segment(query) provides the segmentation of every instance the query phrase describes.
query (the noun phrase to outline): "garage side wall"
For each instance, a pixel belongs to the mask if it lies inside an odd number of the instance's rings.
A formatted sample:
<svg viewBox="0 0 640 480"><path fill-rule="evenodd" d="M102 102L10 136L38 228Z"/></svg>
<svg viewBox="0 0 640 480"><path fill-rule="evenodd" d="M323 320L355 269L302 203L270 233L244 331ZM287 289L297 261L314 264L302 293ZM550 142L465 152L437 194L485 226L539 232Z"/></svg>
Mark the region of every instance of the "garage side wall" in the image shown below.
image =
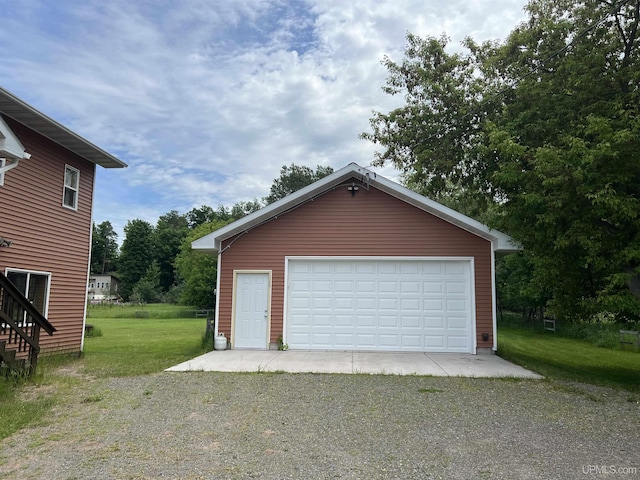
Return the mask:
<svg viewBox="0 0 640 480"><path fill-rule="evenodd" d="M285 279L285 256L369 256L400 257L404 256L473 257L475 265L476 338L478 348L493 348L493 323L491 277L491 246L490 242L421 210L372 187L369 191L361 187L354 197L345 187L340 187L252 230L247 233L223 242L222 249L231 244L222 254L219 289L219 331L231 337L233 281L233 270L272 270L271 322L270 342L276 342L283 330ZM487 341L481 340L484 332L491 333Z"/></svg>

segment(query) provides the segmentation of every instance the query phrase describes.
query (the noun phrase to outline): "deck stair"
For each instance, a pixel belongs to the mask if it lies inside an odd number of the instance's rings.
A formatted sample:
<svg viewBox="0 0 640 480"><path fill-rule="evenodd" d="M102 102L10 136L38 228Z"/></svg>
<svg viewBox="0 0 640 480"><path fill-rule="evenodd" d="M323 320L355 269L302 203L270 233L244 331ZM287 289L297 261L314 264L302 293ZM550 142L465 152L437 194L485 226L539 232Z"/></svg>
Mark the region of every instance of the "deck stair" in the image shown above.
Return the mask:
<svg viewBox="0 0 640 480"><path fill-rule="evenodd" d="M6 375L13 373L20 373L31 374L35 372L40 348L40 331L44 330L48 335L53 335L55 329L51 324L13 284L4 274L0 273L0 372Z"/></svg>

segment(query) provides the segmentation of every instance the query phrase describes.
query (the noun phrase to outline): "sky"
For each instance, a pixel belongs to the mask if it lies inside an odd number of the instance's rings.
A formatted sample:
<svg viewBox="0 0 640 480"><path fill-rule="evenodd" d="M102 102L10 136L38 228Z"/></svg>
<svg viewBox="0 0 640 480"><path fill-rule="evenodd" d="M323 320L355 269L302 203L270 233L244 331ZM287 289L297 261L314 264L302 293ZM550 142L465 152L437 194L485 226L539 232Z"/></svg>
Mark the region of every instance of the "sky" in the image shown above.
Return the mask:
<svg viewBox="0 0 640 480"><path fill-rule="evenodd" d="M368 130L372 111L386 112L403 104L403 96L390 96L381 91L388 73L381 62L385 56L399 63L403 58L407 31L422 37L448 35L451 49L456 50L466 35L478 41L504 39L525 16L523 0L58 0L0 0L4 23L0 33L0 85L35 108L127 163L128 169L97 169L94 203L94 222L110 221L122 242L125 223L136 218L155 224L160 216L174 209L183 214L202 205L230 207L237 202L264 198L283 165L330 166L336 170L352 162L367 167L373 162L376 146L358 136ZM389 166L372 169L395 181L397 173Z"/></svg>

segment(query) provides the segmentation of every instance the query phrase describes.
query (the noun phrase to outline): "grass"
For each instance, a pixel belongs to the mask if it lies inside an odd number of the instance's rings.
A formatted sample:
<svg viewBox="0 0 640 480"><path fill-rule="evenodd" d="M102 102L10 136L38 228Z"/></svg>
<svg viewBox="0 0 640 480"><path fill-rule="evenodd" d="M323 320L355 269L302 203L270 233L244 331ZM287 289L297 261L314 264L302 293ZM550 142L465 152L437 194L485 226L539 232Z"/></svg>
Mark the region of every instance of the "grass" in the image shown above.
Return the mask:
<svg viewBox="0 0 640 480"><path fill-rule="evenodd" d="M25 427L44 419L53 406L64 400L65 394L85 379L58 373L60 367L73 368L78 374L101 378L143 375L159 372L171 366L187 360L205 352L205 344L211 349L211 336L207 343L204 338L206 318L195 318L194 310L170 305L146 305L146 309L150 312L149 318L133 318L141 306L102 306L89 308L95 335L85 337L85 354L45 356L40 356L37 373L30 379L0 377L0 440ZM102 395L89 392L81 404L102 401Z"/></svg>
<svg viewBox="0 0 640 480"><path fill-rule="evenodd" d="M55 399L49 396L42 396L28 400L21 399L21 387L25 384L21 381L13 379L5 380L0 378L0 441L13 433L30 424L41 419L50 409L55 403Z"/></svg>
<svg viewBox="0 0 640 480"><path fill-rule="evenodd" d="M599 348L584 340L565 337L548 332L541 332L523 328L500 326L498 330L498 354L504 358L541 374L548 378L580 382L606 386L640 393L640 353L636 351L628 351L617 349Z"/></svg>
<svg viewBox="0 0 640 480"><path fill-rule="evenodd" d="M195 314L196 310L194 308L168 304L144 304L140 305L126 304L104 304L100 305L90 305L87 310L87 316L91 323L96 319L111 318L132 319L136 318L136 312L144 311L148 313L148 318L153 319L195 318Z"/></svg>
<svg viewBox="0 0 640 480"><path fill-rule="evenodd" d="M85 350L82 366L83 373L99 377L116 377L142 375L159 372L169 367L204 353L202 338L206 323L204 318L146 319L95 318L91 321L103 334L98 337L89 337L85 339Z"/></svg>

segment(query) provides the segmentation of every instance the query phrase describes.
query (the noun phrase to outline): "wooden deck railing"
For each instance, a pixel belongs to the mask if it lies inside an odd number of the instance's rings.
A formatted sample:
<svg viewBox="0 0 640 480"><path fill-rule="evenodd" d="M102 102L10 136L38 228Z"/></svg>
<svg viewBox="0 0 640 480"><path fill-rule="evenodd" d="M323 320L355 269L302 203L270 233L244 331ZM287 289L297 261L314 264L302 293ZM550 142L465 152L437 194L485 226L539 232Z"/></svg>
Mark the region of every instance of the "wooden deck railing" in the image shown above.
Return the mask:
<svg viewBox="0 0 640 480"><path fill-rule="evenodd" d="M1 360L10 367L12 367L16 357L20 358L26 356L27 367L30 374L34 372L37 364L38 355L40 351L40 330L42 329L51 336L56 330L51 324L12 283L0 271L0 352Z"/></svg>

